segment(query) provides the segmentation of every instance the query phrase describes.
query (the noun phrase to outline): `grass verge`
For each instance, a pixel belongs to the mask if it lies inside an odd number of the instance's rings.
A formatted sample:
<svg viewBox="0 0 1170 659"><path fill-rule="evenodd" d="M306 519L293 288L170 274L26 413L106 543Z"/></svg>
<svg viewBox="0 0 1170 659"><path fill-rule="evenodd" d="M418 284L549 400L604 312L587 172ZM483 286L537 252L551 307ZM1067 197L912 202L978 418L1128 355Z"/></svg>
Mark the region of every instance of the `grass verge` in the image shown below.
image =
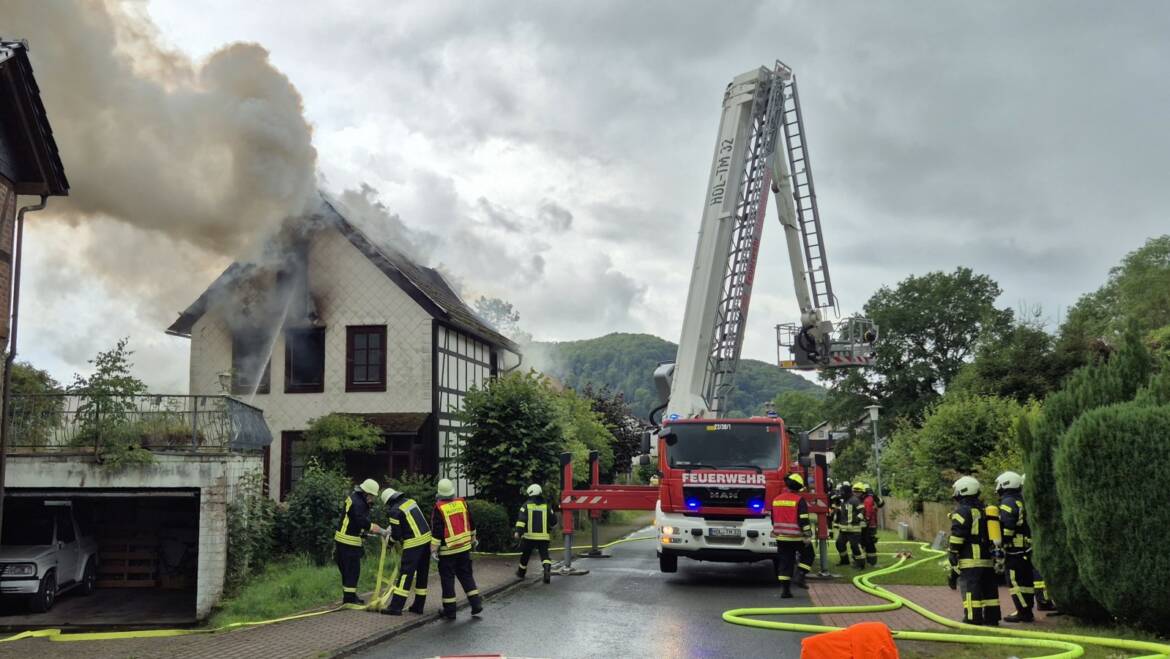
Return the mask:
<svg viewBox="0 0 1170 659"><path fill-rule="evenodd" d="M340 576L336 564L317 565L305 555L297 555L278 559L267 565L262 572L229 597L225 597L208 622L208 626L217 627L232 623L272 619L338 603L341 598ZM377 574L379 548L371 541L367 546L361 569L358 591L365 592L373 590ZM394 568L388 553L385 575L389 576Z"/></svg>

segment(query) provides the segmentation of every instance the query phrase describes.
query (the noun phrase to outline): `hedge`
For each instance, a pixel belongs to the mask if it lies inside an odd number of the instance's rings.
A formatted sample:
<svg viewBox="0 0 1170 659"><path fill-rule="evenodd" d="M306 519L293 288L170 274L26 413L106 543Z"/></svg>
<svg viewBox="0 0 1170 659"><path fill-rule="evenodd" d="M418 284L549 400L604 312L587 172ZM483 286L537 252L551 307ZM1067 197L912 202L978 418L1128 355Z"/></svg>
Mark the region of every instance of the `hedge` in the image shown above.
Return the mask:
<svg viewBox="0 0 1170 659"><path fill-rule="evenodd" d="M477 534L477 538L480 542L479 551L492 552L510 551L513 547L511 536L514 522L503 506L486 500L474 499L468 501L469 509Z"/></svg>
<svg viewBox="0 0 1170 659"><path fill-rule="evenodd" d="M1092 410L1079 418L1065 434L1055 462L1056 481L1063 506L1062 514L1070 550L1084 586L1115 618L1165 634L1170 632L1170 566L1163 540L1170 525L1170 506L1165 505L1165 480L1170 474L1170 406L1148 406L1141 402L1131 402Z"/></svg>

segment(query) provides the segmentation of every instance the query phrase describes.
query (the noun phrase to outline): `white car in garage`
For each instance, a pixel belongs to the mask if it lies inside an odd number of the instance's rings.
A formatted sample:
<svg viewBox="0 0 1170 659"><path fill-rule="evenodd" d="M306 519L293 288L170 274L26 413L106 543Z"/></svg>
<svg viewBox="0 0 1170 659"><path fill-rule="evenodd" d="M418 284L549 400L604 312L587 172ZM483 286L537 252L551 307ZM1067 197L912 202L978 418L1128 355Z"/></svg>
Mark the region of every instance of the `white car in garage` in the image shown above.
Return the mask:
<svg viewBox="0 0 1170 659"><path fill-rule="evenodd" d="M3 527L0 531L0 598L26 598L32 611L43 612L50 609L59 594L75 588L87 596L96 590L98 547L93 537L82 533L69 501L41 501L10 498L4 502Z"/></svg>

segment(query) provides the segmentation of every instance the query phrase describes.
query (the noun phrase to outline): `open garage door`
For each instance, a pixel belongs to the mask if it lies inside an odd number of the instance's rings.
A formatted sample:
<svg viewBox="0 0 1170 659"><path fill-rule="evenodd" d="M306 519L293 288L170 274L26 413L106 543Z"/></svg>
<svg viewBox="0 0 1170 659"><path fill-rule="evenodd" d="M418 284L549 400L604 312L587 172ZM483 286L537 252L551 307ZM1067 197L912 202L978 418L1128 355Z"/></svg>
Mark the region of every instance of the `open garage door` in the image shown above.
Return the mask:
<svg viewBox="0 0 1170 659"><path fill-rule="evenodd" d="M72 626L87 627L109 625L168 625L190 623L196 620L195 602L198 570L199 501L198 490L102 490L9 490L6 505L4 533L9 535L8 510L19 513L19 519L36 520L39 513L59 520L52 546L11 546L6 536L0 539L0 566L27 559L38 564L37 575L41 580L52 570L60 591L48 610L32 596L3 589L0 595L0 626L11 628ZM76 521L76 538L70 540L64 520L71 514ZM86 585L86 561L93 561L92 585ZM29 541L13 531L13 541ZM45 550L60 557L44 555ZM51 567L56 558L59 567Z"/></svg>

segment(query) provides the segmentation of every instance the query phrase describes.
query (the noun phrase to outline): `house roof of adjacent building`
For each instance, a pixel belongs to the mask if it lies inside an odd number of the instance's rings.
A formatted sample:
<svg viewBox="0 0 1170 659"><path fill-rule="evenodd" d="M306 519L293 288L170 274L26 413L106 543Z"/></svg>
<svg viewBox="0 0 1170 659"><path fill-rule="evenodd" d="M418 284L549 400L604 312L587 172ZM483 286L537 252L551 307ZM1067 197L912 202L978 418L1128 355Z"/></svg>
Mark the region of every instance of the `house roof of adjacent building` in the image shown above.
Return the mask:
<svg viewBox="0 0 1170 659"><path fill-rule="evenodd" d="M27 42L0 39L0 132L0 172L12 180L18 194L59 196L68 194L69 185L48 118L28 56ZM13 162L3 158L6 151L14 155Z"/></svg>
<svg viewBox="0 0 1170 659"><path fill-rule="evenodd" d="M492 345L519 354L519 347L472 311L437 270L419 265L393 246L377 243L344 216L328 200L323 200L323 210L320 216L311 219L322 221L335 228L359 251L433 317ZM229 266L196 301L180 314L179 318L166 330L168 334L189 337L193 326L207 310L210 301L216 293L229 287L232 283L256 270L256 265L237 262Z"/></svg>

